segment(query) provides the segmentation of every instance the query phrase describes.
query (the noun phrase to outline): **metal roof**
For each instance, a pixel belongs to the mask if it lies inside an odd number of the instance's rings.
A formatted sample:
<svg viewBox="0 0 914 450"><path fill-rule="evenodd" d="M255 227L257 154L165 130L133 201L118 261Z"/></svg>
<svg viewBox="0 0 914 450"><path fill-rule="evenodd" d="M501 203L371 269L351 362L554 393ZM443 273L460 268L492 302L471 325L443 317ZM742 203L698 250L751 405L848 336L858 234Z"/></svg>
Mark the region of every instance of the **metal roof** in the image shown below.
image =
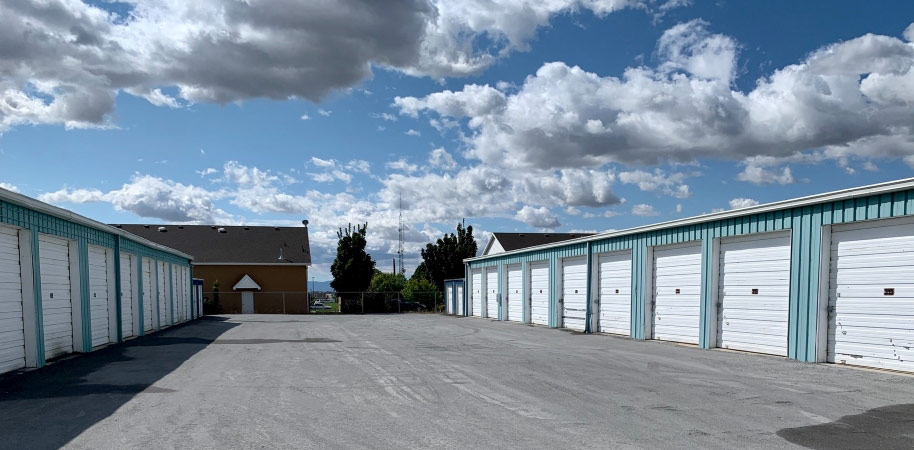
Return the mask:
<svg viewBox="0 0 914 450"><path fill-rule="evenodd" d="M147 246L153 248L173 254L189 260L194 260L193 256L172 248L163 245L128 232L94 220L65 209L57 207L21 194L0 188L0 199L21 206L72 222L120 236L124 237Z"/></svg>
<svg viewBox="0 0 914 450"><path fill-rule="evenodd" d="M737 209L707 214L621 230L598 233L588 237L580 238L554 243L535 246L489 255L467 258L462 261L466 262L484 260L532 251L560 247L573 244L589 242L633 234L701 223L806 206L829 202L898 191L914 188L914 178L908 178L881 183L824 193Z"/></svg>

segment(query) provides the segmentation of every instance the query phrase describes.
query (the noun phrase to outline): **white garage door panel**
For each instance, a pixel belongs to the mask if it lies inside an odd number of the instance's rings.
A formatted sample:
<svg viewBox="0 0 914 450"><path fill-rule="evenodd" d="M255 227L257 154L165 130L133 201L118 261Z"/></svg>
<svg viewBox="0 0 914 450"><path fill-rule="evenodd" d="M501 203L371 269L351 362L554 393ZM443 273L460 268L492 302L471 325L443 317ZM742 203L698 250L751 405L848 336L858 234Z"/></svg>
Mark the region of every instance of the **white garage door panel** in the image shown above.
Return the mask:
<svg viewBox="0 0 914 450"><path fill-rule="evenodd" d="M69 256L68 244L66 240L39 234L39 257L40 261L42 309L45 352L45 357L49 359L73 351L72 313L70 295Z"/></svg>
<svg viewBox="0 0 914 450"><path fill-rule="evenodd" d="M144 331L148 331L154 329L154 306L156 303L156 299L154 295L154 275L152 261L143 257L142 262L142 267L143 273L142 277L143 305L144 316L143 321L143 327Z"/></svg>
<svg viewBox="0 0 914 450"><path fill-rule="evenodd" d="M471 316L482 317L482 273L478 270L474 270L471 275L472 279L471 302Z"/></svg>
<svg viewBox="0 0 914 450"><path fill-rule="evenodd" d="M599 320L601 332L630 335L631 305L631 281L632 265L630 253L614 255L601 255L598 260L599 268Z"/></svg>
<svg viewBox="0 0 914 450"><path fill-rule="evenodd" d="M135 268L133 267L134 261L131 255L127 254L120 254L120 266L121 312L122 337L127 338L134 335L133 326L133 289Z"/></svg>
<svg viewBox="0 0 914 450"><path fill-rule="evenodd" d="M523 271L520 265L508 266L507 271L508 283L506 288L508 303L508 309L507 316L508 320L512 321L523 322Z"/></svg>
<svg viewBox="0 0 914 450"><path fill-rule="evenodd" d="M446 314L453 314L454 310L453 306L454 295L453 290L450 285L445 288L446 298Z"/></svg>
<svg viewBox="0 0 914 450"><path fill-rule="evenodd" d="M587 270L586 258L564 259L562 266L562 294L563 302L562 323L563 327L581 331L585 330L586 310Z"/></svg>
<svg viewBox="0 0 914 450"><path fill-rule="evenodd" d="M12 228L0 226L0 373L25 367L24 335L20 262L19 258L18 231Z"/></svg>
<svg viewBox="0 0 914 450"><path fill-rule="evenodd" d="M464 313L464 308L463 304L464 298L464 293L463 286L458 285L457 290L457 304L456 306L457 310L457 314L462 316Z"/></svg>
<svg viewBox="0 0 914 450"><path fill-rule="evenodd" d="M914 225L909 221L891 220L834 228L832 234L829 285L829 324L827 361L834 362L914 372L914 277ZM885 295L884 289L894 289L894 295Z"/></svg>
<svg viewBox="0 0 914 450"><path fill-rule="evenodd" d="M535 324L549 325L549 269L548 262L530 263L531 277L531 322Z"/></svg>
<svg viewBox="0 0 914 450"><path fill-rule="evenodd" d="M486 270L486 302L487 316L488 318L497 319L499 318L498 309L499 305L498 301L500 292L499 285L499 277L497 268L491 268Z"/></svg>
<svg viewBox="0 0 914 450"><path fill-rule="evenodd" d="M654 250L653 276L654 306L654 339L698 344L700 317L701 263L701 247L696 245L669 249Z"/></svg>
<svg viewBox="0 0 914 450"><path fill-rule="evenodd" d="M92 341L92 347L103 345L109 342L108 312L107 277L107 263L105 249L89 245L88 252L89 292Z"/></svg>
<svg viewBox="0 0 914 450"><path fill-rule="evenodd" d="M157 264L158 283L157 284L158 288L159 322L159 327L163 328L169 325L168 303L169 299L168 291L167 287L168 275L164 261Z"/></svg>
<svg viewBox="0 0 914 450"><path fill-rule="evenodd" d="M791 251L790 236L787 232L721 242L720 246L718 300L721 305L718 318L718 342L720 347L725 348L786 356L789 314L789 288Z"/></svg>

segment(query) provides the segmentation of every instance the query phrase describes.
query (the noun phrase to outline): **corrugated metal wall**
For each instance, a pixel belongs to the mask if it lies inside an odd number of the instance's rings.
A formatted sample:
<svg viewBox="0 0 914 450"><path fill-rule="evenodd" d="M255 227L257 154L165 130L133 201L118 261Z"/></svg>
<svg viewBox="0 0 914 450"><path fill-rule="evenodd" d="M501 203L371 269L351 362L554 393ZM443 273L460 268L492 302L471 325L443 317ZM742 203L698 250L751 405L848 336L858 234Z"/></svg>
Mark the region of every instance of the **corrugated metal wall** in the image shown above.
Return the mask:
<svg viewBox="0 0 914 450"><path fill-rule="evenodd" d="M138 267L142 267L140 263L143 258L164 261L190 268L190 261L182 257L141 243L119 235L73 222L0 199L0 223L8 224L31 232L33 288L34 299L23 299L23 301L33 300L35 304L35 311L41 311L41 269L38 259L38 233L47 234L78 242L78 253L74 256L78 259L80 271L80 287L81 323L80 330L73 330L87 336L91 336L91 317L89 304L88 267L88 245L96 245L114 250L114 265L117 318L121 317L120 251L130 252L138 257ZM38 368L44 365L43 333L42 314L35 314L35 328L38 335L37 344ZM91 339L87 337L79 351L91 351ZM117 323L117 339L121 342L123 333L120 319ZM142 325L136 334L143 335ZM144 301L140 292L140 302ZM142 314L142 306L138 314Z"/></svg>
<svg viewBox="0 0 914 450"><path fill-rule="evenodd" d="M561 260L568 257L588 255L591 266L595 254L632 249L632 295L631 338L645 339L645 306L650 294L645 291L648 284L649 247L695 241L702 241L702 270L700 347L709 348L715 337L712 333L716 319L712 302L717 283L712 279L715 254L715 239L757 233L791 230L791 265L788 357L803 361L815 362L821 358L818 347L820 301L827 303L827 299L819 299L820 267L829 261L820 261L823 226L829 225L914 215L914 189L855 198L701 223L627 235L558 247L502 256L497 255L467 263L467 270L483 267L499 266L501 274L507 264L522 263L524 272L524 298L529 300L527 262L549 260L551 283L550 312L550 327L558 326L560 312L558 304ZM588 332L592 319L592 300L588 297Z"/></svg>

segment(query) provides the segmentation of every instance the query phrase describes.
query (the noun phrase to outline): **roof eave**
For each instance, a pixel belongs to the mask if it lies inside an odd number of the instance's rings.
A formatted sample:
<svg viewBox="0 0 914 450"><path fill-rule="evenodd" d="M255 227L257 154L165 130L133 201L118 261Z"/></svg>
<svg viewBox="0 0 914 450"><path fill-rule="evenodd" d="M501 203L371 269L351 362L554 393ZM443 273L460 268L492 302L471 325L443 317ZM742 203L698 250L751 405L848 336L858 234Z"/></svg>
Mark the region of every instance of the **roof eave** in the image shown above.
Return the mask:
<svg viewBox="0 0 914 450"><path fill-rule="evenodd" d="M489 255L463 259L464 263L488 259L492 257L500 257L582 243L679 226L683 226L712 221L799 207L839 200L855 198L914 188L914 178L907 178L877 184L829 192L726 211L701 215L687 218L630 228L629 229L595 234L591 236L504 252L496 255Z"/></svg>
<svg viewBox="0 0 914 450"><path fill-rule="evenodd" d="M102 223L81 215L77 214L65 209L54 206L15 192L0 188L0 199L56 217L96 229L107 232L127 238L159 250L164 251L189 260L194 260L192 256L171 248L162 245L115 227Z"/></svg>

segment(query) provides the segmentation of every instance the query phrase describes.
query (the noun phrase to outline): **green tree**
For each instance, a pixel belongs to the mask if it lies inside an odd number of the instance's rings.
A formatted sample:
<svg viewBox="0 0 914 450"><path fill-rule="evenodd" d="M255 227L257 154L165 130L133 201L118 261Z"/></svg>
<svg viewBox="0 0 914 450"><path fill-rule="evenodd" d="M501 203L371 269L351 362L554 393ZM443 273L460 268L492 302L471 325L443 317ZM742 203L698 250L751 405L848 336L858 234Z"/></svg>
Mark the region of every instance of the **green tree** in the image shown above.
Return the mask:
<svg viewBox="0 0 914 450"><path fill-rule="evenodd" d="M458 223L456 233L447 234L433 244L429 243L421 253L423 261L420 265L422 272L417 268L414 277L418 274L432 282L439 290L443 291L443 283L445 279L458 278L464 278L464 266L463 259L475 256L477 252L477 246L472 234L472 226L464 227L463 223Z"/></svg>
<svg viewBox="0 0 914 450"><path fill-rule="evenodd" d="M429 310L432 311L436 303L435 300L439 290L436 287L432 282L424 278L414 276L406 283L402 290L403 297L408 300L421 303Z"/></svg>
<svg viewBox="0 0 914 450"><path fill-rule="evenodd" d="M394 274L379 272L372 277L369 288L369 291L375 293L397 293L401 291L407 283L405 277L401 274Z"/></svg>
<svg viewBox="0 0 914 450"><path fill-rule="evenodd" d="M423 278L423 279L431 281L431 274L429 273L424 261L417 266L417 267L412 275L410 279L419 278Z"/></svg>
<svg viewBox="0 0 914 450"><path fill-rule="evenodd" d="M338 238L337 255L331 267L332 280L331 287L338 292L358 292L367 290L375 270L375 263L365 250L366 246L367 223L354 229L351 224L345 229L341 228L338 232Z"/></svg>

